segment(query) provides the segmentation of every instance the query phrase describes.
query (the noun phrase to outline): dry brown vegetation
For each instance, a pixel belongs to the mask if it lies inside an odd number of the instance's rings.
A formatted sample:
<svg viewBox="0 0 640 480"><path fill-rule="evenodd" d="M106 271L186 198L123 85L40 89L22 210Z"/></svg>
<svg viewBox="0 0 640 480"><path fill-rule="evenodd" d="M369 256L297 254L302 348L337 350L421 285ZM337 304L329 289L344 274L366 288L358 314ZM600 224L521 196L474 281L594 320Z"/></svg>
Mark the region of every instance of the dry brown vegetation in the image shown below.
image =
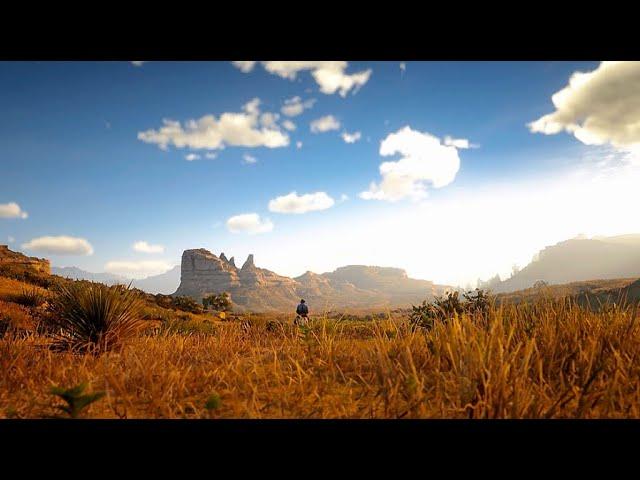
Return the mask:
<svg viewBox="0 0 640 480"><path fill-rule="evenodd" d="M388 312L384 319L314 317L309 328L292 327L292 316L246 315L231 321L218 321L211 315L186 315L147 306L148 328L113 350L100 354L50 350L51 336L37 328L42 307L27 307L10 302L10 290L21 292L24 284L0 280L0 321L9 326L0 339L0 418L39 418L61 415L60 391L84 384L94 399L79 415L94 418L636 418L640 416L640 331L634 307L614 307L596 312L581 308L571 301L540 297L535 303L492 306L487 313L465 313L426 329L412 327L405 315Z"/></svg>

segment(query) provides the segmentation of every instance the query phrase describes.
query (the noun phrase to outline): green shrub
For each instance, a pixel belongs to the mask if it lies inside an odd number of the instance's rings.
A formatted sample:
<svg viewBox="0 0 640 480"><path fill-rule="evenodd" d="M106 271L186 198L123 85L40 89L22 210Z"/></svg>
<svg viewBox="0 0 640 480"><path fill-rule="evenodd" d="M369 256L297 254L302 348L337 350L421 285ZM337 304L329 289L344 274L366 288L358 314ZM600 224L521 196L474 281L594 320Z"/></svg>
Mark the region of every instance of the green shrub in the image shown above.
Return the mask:
<svg viewBox="0 0 640 480"><path fill-rule="evenodd" d="M204 298L202 301L204 308L211 307L213 310L226 312L231 310L232 304L230 296L227 292L224 292L220 294L214 294Z"/></svg>
<svg viewBox="0 0 640 480"><path fill-rule="evenodd" d="M489 295L483 290L477 289L463 294L463 300L460 299L459 292L448 292L444 297L437 297L430 303L423 301L419 306L412 306L412 310L409 315L409 321L413 326L428 329L433 328L437 322L445 322L457 316L460 316L465 313L470 314L478 314L487 315L491 306L491 301Z"/></svg>

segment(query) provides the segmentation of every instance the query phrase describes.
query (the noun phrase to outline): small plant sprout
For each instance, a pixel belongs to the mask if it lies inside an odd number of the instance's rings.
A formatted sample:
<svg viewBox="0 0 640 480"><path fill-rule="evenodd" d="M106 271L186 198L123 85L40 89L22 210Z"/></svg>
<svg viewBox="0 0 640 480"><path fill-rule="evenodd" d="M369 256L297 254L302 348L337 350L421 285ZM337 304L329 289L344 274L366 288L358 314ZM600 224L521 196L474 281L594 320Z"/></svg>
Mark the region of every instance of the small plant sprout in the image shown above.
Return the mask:
<svg viewBox="0 0 640 480"><path fill-rule="evenodd" d="M205 403L205 408L210 412L219 408L221 403L221 400L219 395L215 393L213 393L208 397L206 402Z"/></svg>
<svg viewBox="0 0 640 480"><path fill-rule="evenodd" d="M56 407L67 414L68 414L70 418L78 418L84 409L104 396L105 392L101 391L82 395L87 386L85 382L74 387L67 389L61 387L55 386L51 388L50 393L62 399L67 404L65 405Z"/></svg>

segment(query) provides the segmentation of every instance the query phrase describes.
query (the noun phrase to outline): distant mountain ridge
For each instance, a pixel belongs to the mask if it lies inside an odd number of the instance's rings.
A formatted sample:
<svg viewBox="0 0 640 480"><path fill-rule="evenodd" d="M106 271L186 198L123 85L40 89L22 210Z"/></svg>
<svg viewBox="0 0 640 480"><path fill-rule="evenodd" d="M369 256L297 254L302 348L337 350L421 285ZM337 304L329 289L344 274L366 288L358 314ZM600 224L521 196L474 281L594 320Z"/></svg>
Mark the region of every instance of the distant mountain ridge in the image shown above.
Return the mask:
<svg viewBox="0 0 640 480"><path fill-rule="evenodd" d="M205 249L184 250L181 265L181 281L175 295L190 296L197 300L208 294L226 292L230 294L234 304L241 309L260 311L293 309L301 297L317 308L389 306L406 306L440 294L451 287L437 285L425 280L410 279L404 270L395 268L355 265L338 268L333 272L318 274L309 271L299 277L291 278L255 266L253 254L249 256L241 268L236 267L233 257L229 260L222 252L219 257Z"/></svg>
<svg viewBox="0 0 640 480"><path fill-rule="evenodd" d="M132 286L148 293L156 294L159 293L168 295L174 293L180 282L180 266L176 266L170 270L161 274L147 277L142 279L131 279L120 275L102 272L89 272L76 267L51 267L51 273L60 276L76 280L86 280L103 283L108 285L121 284L132 284Z"/></svg>
<svg viewBox="0 0 640 480"><path fill-rule="evenodd" d="M541 280L551 284L561 284L582 281L640 277L640 235L634 234L609 237L596 237L591 239L579 238L570 239L542 249L534 260L510 278L501 282L493 287L494 292L510 292L530 288L537 281Z"/></svg>
<svg viewBox="0 0 640 480"><path fill-rule="evenodd" d="M51 273L62 277L77 280L85 280L103 283L108 285L121 284L128 284L131 280L122 276L114 274L101 272L99 273L89 272L76 267L55 267L51 267Z"/></svg>

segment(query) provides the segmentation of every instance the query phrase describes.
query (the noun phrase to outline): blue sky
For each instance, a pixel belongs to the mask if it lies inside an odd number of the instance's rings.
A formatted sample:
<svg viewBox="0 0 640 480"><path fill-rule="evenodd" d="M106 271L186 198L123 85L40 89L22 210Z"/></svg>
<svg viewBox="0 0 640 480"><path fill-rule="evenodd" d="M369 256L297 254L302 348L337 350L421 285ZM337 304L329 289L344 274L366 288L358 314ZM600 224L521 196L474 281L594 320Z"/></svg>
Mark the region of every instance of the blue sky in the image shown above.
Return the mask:
<svg viewBox="0 0 640 480"><path fill-rule="evenodd" d="M598 144L574 136L567 120L563 132L534 132L527 125L555 111L551 96L567 86L573 72L595 72L607 80L627 72L598 73L599 62L402 62L389 62L350 62L341 67L326 67L326 72L348 82L351 75L370 71L363 84L332 93L314 76L320 67L293 68L295 78L283 78L293 70L256 64L246 73L230 62L146 62L138 67L129 62L0 62L0 208L15 202L28 218L7 214L0 218L0 242L32 255L45 256L55 265L144 276L178 263L182 249L203 247L235 257L240 265L248 253L255 252L257 265L288 275L330 270L346 263L365 263L403 267L413 276L457 284L508 270L513 263L524 263L544 243L572 233L610 234L638 228L635 220L620 219L599 228L598 223L576 223L528 241L512 239L523 248L501 248L502 229L486 242L496 246L488 264L434 262L433 250L467 248L448 237L469 235L469 246L477 233L453 229L439 217L466 198L488 199L506 187L512 194L520 185L539 193L552 183L587 169L591 179L611 170L594 167L607 154L627 169L629 139L622 142L613 132L597 130ZM398 161L403 153L381 156L382 141L404 128L445 141L445 136L468 140L474 148L451 148L460 162L453 179L436 188L431 180L413 181L424 195L390 200L360 198L373 181L381 185L380 163ZM188 120L226 113L249 114L242 108L257 97L259 115L269 112L280 115L270 129L289 139L286 147L236 146L223 139L224 148L180 148L170 142L167 147L139 139L139 132L160 131L164 118L179 122L184 132ZM333 200L332 206L299 214L269 210L270 201L295 191L300 195L322 192ZM227 222L232 216L252 213L274 226L264 233L232 232ZM65 255L31 240L52 235L86 240L92 251L71 248ZM299 115L290 117L280 111L287 99L316 100ZM310 122L331 115L340 123L339 129L313 134ZM145 253L131 248L138 240L163 247L161 252ZM614 167L614 178L608 176L604 187L616 185L622 167ZM360 132L360 140L347 144L340 134ZM282 127L286 119L296 124L294 132ZM589 112L573 120L584 127ZM247 154L258 161L250 165L244 159ZM200 155L199 160L185 160L188 154ZM574 95L584 103L582 90ZM409 245L408 236L421 239Z"/></svg>

